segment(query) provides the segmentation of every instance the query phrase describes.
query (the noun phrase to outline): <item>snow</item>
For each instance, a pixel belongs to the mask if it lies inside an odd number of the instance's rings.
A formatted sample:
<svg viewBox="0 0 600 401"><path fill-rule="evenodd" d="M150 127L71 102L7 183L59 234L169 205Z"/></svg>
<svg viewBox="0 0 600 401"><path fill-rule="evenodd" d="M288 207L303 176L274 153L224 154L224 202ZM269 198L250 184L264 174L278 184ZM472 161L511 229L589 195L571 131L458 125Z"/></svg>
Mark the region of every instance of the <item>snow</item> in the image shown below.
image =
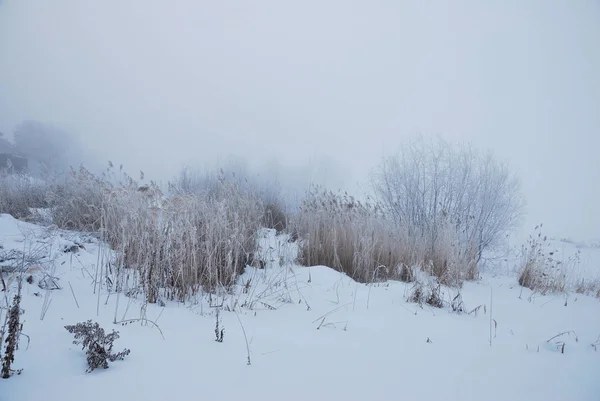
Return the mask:
<svg viewBox="0 0 600 401"><path fill-rule="evenodd" d="M220 315L225 332L223 343L215 342L215 310L206 297L188 304L145 305L141 300L106 293L94 294L94 273L98 259L99 243L86 236L22 223L6 215L0 215L0 251L44 245L45 258L33 284L23 283L23 331L32 341L23 337L13 365L24 373L0 382L0 401L59 400L227 400L442 400L600 400L600 354L591 346L600 337L600 300L575 293L542 297L518 286L515 275L485 275L480 282L465 284L461 294L468 312L481 305L477 314L455 314L450 308L435 309L405 302L412 284L393 282L363 285L325 266L301 267L292 264L295 245L265 229L260 242L262 255L269 261L264 269L247 268L235 293L225 297ZM85 353L76 345L64 326L89 319L99 322L106 330L117 329L122 337L115 342L115 352L130 347L131 355L87 375ZM36 284L46 273L56 276L62 289L47 292ZM123 326L113 324L118 301L117 320L146 318L156 322L162 331L138 321ZM84 244L76 253L63 253L64 246ZM446 289L445 299L451 299L457 292ZM249 344L251 365L248 361L244 330ZM492 342L490 346L490 312L492 316ZM50 306L41 320L46 299ZM574 331L548 342L554 335ZM565 341L565 353L561 352L559 341Z"/></svg>

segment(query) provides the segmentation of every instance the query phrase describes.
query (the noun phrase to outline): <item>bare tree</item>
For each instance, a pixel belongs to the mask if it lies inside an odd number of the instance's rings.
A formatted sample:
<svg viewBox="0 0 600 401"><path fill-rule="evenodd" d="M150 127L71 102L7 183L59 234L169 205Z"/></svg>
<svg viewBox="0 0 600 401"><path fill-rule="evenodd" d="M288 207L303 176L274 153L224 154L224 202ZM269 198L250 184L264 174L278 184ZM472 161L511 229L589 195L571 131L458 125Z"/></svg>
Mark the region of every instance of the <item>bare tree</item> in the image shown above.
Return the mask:
<svg viewBox="0 0 600 401"><path fill-rule="evenodd" d="M506 165L497 161L491 153L478 152L469 147L455 147L440 139L429 142L420 137L401 149L398 155L386 159L378 166L373 177L373 185L378 200L397 225L409 230L409 237L417 237L421 240L425 239L432 254L435 254L440 233L449 228L456 234L462 252L475 252L476 262L480 261L484 251L498 243L506 233L518 225L524 208L524 202L518 178L511 173Z"/></svg>

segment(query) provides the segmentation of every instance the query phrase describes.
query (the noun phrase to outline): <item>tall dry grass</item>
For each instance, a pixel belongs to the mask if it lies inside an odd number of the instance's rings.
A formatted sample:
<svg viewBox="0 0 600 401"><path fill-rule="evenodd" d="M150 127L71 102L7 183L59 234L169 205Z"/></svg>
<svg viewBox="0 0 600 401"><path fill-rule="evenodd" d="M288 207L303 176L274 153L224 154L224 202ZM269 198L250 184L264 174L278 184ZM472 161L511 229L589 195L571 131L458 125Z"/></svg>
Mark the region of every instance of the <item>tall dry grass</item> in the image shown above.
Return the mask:
<svg viewBox="0 0 600 401"><path fill-rule="evenodd" d="M109 195L114 185L104 176L96 176L83 167L76 170L72 169L68 176L56 180L49 195L50 211L53 223L62 229L92 232L98 232L100 228L103 209L109 207Z"/></svg>
<svg viewBox="0 0 600 401"><path fill-rule="evenodd" d="M475 247L466 247L470 252L465 252L459 244L458 234L448 226L437 227L436 247L432 247L427 233L409 235L409 228L399 226L386 217L378 205L367 202L361 202L346 194L336 194L315 187L307 195L293 221L292 227L300 236L301 263L308 265L326 265L345 273L359 282L370 282L388 279L400 279L409 282L414 276L412 269L419 269L437 277L440 283L451 285L459 285L465 280L474 279L477 275L477 253Z"/></svg>
<svg viewBox="0 0 600 401"><path fill-rule="evenodd" d="M156 302L162 299L186 300L200 292L211 292L230 287L243 270L257 246L257 233L264 219L265 206L257 192L241 179L223 174L208 177L206 191L188 191L179 180L171 184L169 193L165 194L155 183L143 184L111 165L103 174L96 175L82 167L63 177L44 182L20 176L0 176L0 212L10 213L19 219L28 216L30 208L46 208L54 224L60 228L91 233L103 241L114 257L106 257L109 253L103 252L99 262L103 267L97 274L97 282L108 283L112 290L141 291L149 302Z"/></svg>
<svg viewBox="0 0 600 401"><path fill-rule="evenodd" d="M103 235L118 255L113 273L117 280L122 279L124 269L134 269L137 283L150 303L163 299L184 301L201 292L212 292L232 286L256 247L256 236L262 216L262 203L252 192L244 190L234 180L220 179L216 191L201 195L194 194L164 195L154 185L143 190L127 188L111 192L109 207L104 208L101 221ZM124 284L117 281L117 286L122 288Z"/></svg>
<svg viewBox="0 0 600 401"><path fill-rule="evenodd" d="M0 169L0 213L4 213L9 214L18 219L26 219L31 217L32 213L31 209L40 208L48 207L48 195L49 187L47 183L24 174L11 174Z"/></svg>
<svg viewBox="0 0 600 401"><path fill-rule="evenodd" d="M552 244L548 237L542 234L542 224L535 227L534 232L522 247L521 252L521 267L518 280L520 285L542 294L562 293L571 290L580 293L600 296L600 286L593 280L578 280L573 283L575 271L580 262L578 253L568 258L560 255L558 250L552 247Z"/></svg>
<svg viewBox="0 0 600 401"><path fill-rule="evenodd" d="M103 176L95 176L81 166L78 170L71 170L70 174L66 176L48 174L41 178L35 178L26 174L9 174L0 171L0 213L7 213L18 219L29 220L34 220L36 216L35 209L46 209L51 217L53 223L61 228L84 231L99 231L103 204L106 200L106 193L110 191L112 184Z"/></svg>

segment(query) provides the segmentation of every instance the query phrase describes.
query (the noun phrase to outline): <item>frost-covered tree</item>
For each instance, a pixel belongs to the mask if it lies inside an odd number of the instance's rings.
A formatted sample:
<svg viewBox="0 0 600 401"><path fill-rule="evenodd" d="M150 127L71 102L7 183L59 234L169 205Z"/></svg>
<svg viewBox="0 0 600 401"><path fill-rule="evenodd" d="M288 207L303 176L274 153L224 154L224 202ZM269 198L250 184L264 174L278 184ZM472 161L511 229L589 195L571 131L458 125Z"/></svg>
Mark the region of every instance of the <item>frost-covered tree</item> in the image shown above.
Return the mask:
<svg viewBox="0 0 600 401"><path fill-rule="evenodd" d="M496 160L491 153L480 152L468 147L456 147L440 139L429 141L420 138L403 147L396 156L387 158L378 166L373 177L374 190L381 204L396 223L408 229L411 236L425 239L434 254L442 231L453 230L460 242L459 246L465 251L475 252L477 262L481 259L483 252L496 244L519 223L524 207L524 202L518 178L508 170L507 165Z"/></svg>

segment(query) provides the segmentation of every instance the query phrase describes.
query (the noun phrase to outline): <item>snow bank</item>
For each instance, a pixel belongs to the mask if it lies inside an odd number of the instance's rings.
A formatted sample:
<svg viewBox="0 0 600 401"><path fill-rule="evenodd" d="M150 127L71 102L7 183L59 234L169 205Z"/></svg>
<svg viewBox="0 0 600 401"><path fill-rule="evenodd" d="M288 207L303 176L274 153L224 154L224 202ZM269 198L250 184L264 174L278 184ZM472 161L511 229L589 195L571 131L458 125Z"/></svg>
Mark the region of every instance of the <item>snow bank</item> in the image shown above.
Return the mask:
<svg viewBox="0 0 600 401"><path fill-rule="evenodd" d="M79 400L228 400L426 400L599 400L600 353L591 346L600 337L600 303L598 299L574 294L549 297L536 296L516 285L516 277L486 277L486 284L466 283L461 293L467 310L474 313L457 315L448 309L423 308L405 301L411 285L397 282L364 285L325 266L299 267L288 262L294 248L266 233L261 242L261 250L272 257L265 269L247 268L233 294L201 298L194 304L145 305L141 300L103 290L94 294L99 247L91 241L75 252L64 253L57 244L68 244L69 238L15 220L0 215L0 243L5 247L22 248L27 241L40 241L55 246L53 265L62 290L43 290L38 287L39 274L33 284L23 284L23 332L31 338L29 346L23 337L13 366L24 369L22 374L0 382L0 401ZM131 348L131 353L125 360L112 363L109 369L86 374L85 352L72 344L72 337L63 326L90 319L97 321L109 332L113 328L121 332L114 349ZM220 326L225 329L223 343L215 342L216 309L220 307ZM143 318L158 323L161 333L150 323L138 320L123 326L112 322ZM28 231L39 234L35 238L24 233ZM561 332L571 332L547 341Z"/></svg>

